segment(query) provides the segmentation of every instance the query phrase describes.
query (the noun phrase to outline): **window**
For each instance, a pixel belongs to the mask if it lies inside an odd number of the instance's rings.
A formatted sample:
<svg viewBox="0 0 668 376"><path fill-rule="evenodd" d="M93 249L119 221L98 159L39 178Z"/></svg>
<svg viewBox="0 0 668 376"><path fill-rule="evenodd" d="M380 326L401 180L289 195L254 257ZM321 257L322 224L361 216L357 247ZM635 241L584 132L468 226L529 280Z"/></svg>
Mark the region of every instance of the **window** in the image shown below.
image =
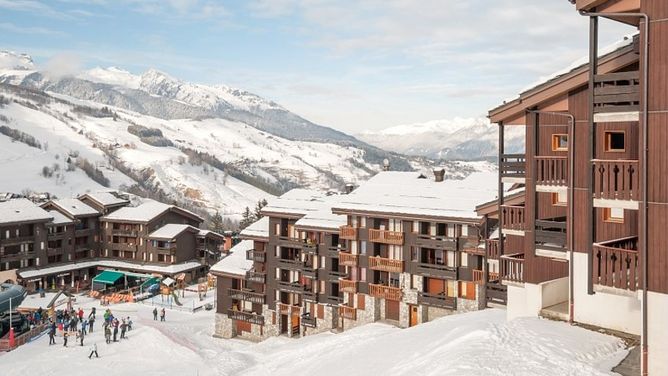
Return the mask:
<svg viewBox="0 0 668 376"><path fill-rule="evenodd" d="M617 131L615 132L605 132L605 152L625 152L625 133L621 131Z"/></svg>
<svg viewBox="0 0 668 376"><path fill-rule="evenodd" d="M465 237L469 236L468 231L468 225L465 224L461 226L461 236Z"/></svg>
<svg viewBox="0 0 668 376"><path fill-rule="evenodd" d="M555 151L564 151L568 150L568 135L564 134L553 134L552 137L552 150Z"/></svg>
<svg viewBox="0 0 668 376"><path fill-rule="evenodd" d="M562 206L566 206L567 204L567 193L566 191L560 190L561 191L552 193L552 203L553 205Z"/></svg>
<svg viewBox="0 0 668 376"><path fill-rule="evenodd" d="M624 209L620 208L604 208L603 217L604 215L604 221L608 222L623 223L624 221Z"/></svg>

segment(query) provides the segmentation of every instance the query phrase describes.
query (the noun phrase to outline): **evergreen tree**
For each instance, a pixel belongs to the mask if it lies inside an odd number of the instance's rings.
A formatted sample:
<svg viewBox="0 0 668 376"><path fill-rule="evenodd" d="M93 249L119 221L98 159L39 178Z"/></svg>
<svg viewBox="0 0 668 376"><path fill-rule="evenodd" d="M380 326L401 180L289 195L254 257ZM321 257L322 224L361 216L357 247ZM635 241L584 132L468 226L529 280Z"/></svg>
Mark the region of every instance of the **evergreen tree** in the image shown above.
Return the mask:
<svg viewBox="0 0 668 376"><path fill-rule="evenodd" d="M262 216L261 212L262 208L266 206L267 205L267 201L263 199L258 201L255 208L254 217L255 221L256 221L263 217Z"/></svg>
<svg viewBox="0 0 668 376"><path fill-rule="evenodd" d="M242 219L240 223L240 229L243 229L247 227L254 222L254 217L249 208L250 207L246 207L242 216Z"/></svg>
<svg viewBox="0 0 668 376"><path fill-rule="evenodd" d="M209 226L210 230L221 234L225 231L225 227L224 225L222 216L220 215L218 211L216 211L215 215L211 218L211 222Z"/></svg>

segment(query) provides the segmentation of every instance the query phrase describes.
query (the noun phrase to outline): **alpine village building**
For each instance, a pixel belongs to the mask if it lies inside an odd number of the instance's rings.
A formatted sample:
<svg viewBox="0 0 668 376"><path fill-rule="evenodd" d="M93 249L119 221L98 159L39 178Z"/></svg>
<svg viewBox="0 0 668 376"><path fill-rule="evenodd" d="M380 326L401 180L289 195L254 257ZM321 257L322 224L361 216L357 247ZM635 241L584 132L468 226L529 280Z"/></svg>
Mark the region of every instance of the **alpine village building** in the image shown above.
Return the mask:
<svg viewBox="0 0 668 376"><path fill-rule="evenodd" d="M542 315L619 331L639 336L641 341L641 366L643 374L667 375L668 367L665 356L668 346L665 314L668 310L668 254L664 246L668 241L668 193L665 176L668 159L668 103L667 82L668 64L668 0L572 0L577 9L590 22L588 62L560 74L489 111L491 122L499 125L499 193L510 187L524 186L524 192L515 196L499 194L496 210L489 204L479 206L479 214L485 215L489 224L501 227L487 242L490 266L486 279L489 288L500 286L492 268L497 265L502 288L507 288L507 317ZM600 17L637 26L638 33L609 48L598 48ZM525 154L504 153L504 129L518 126L526 129Z"/></svg>
<svg viewBox="0 0 668 376"><path fill-rule="evenodd" d="M86 193L75 199L53 199L39 206L28 199L13 199L0 203L0 280L22 283L30 291L67 287L72 288L89 288L92 280L101 270L118 270L133 273L154 274L173 277L180 275L187 282L206 275L210 266L219 260L225 237L212 231L198 229L204 219L180 207L147 200L135 207L130 206L130 201L115 192Z"/></svg>
<svg viewBox="0 0 668 376"><path fill-rule="evenodd" d="M230 254L212 267L211 272L218 277L216 335L223 338L239 337L260 340L276 335L299 336L334 330L338 331L381 320L402 327L408 327L454 313L481 309L486 306L483 278L485 228L480 215L475 212L477 203L494 199L496 192L492 182L496 180L496 172L478 172L462 180L444 180L445 171L440 169L431 178L416 172L383 171L354 190L341 195L295 189L270 202L262 211L264 217L241 232L242 241L231 250Z"/></svg>

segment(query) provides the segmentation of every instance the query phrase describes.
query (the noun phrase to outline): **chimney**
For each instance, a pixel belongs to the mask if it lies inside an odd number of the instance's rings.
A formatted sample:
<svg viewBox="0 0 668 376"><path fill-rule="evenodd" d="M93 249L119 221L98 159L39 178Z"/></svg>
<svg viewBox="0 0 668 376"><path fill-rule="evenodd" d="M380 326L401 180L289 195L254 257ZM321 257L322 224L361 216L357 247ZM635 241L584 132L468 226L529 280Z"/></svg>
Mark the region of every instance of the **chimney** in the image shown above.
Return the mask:
<svg viewBox="0 0 668 376"><path fill-rule="evenodd" d="M390 163L388 159L386 157L383 161L383 171L389 171L390 169Z"/></svg>
<svg viewBox="0 0 668 376"><path fill-rule="evenodd" d="M347 183L346 185L345 183L345 188L344 190L346 194L350 194L355 188L355 186L351 183Z"/></svg>
<svg viewBox="0 0 668 376"><path fill-rule="evenodd" d="M442 168L438 168L433 170L435 181L436 182L442 182L444 179L445 170Z"/></svg>

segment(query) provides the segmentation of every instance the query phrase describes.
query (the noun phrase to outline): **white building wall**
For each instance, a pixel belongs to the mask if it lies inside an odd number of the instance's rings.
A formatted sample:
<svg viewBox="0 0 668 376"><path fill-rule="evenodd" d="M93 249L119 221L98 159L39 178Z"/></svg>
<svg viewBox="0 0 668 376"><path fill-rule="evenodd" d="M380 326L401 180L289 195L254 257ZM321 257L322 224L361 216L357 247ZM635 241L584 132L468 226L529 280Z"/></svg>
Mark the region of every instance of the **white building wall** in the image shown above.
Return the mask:
<svg viewBox="0 0 668 376"><path fill-rule="evenodd" d="M568 277L558 279L536 284L527 283L521 284L510 283L508 286L507 319L510 320L519 317L534 317L539 315L542 308L544 308L568 300Z"/></svg>
<svg viewBox="0 0 668 376"><path fill-rule="evenodd" d="M617 293L609 293L598 290L594 295L587 294L587 285L589 281L587 266L589 254L575 252L573 257L574 277L574 321L602 327L637 335L641 334L641 302L637 294L624 291Z"/></svg>
<svg viewBox="0 0 668 376"><path fill-rule="evenodd" d="M648 370L650 376L661 375L668 375L668 358L666 354L668 354L668 326L667 322L668 304L668 295L654 292L648 291Z"/></svg>

